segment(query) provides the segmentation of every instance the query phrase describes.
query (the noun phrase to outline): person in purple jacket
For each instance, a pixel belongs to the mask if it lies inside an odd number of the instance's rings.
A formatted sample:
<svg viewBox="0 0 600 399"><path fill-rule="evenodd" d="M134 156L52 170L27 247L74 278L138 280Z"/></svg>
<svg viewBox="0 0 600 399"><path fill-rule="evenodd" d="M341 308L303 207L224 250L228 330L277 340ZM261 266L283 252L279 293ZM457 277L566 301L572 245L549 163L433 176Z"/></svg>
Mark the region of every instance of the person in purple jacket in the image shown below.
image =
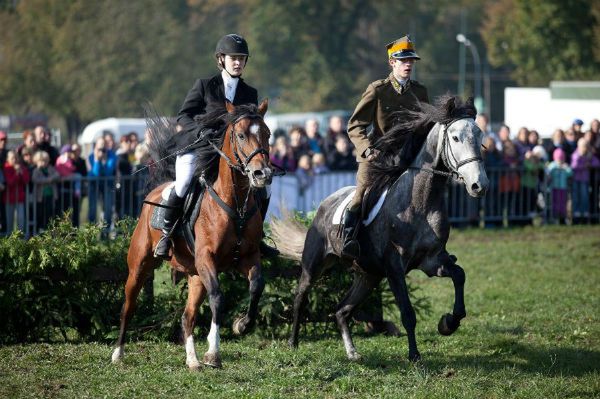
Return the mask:
<svg viewBox="0 0 600 399"><path fill-rule="evenodd" d="M573 171L572 201L573 217L573 221L576 225L589 218L589 200L590 178L590 169L600 167L600 162L592 153L589 147L589 143L582 138L577 141L577 148L572 155L571 162L571 167Z"/></svg>

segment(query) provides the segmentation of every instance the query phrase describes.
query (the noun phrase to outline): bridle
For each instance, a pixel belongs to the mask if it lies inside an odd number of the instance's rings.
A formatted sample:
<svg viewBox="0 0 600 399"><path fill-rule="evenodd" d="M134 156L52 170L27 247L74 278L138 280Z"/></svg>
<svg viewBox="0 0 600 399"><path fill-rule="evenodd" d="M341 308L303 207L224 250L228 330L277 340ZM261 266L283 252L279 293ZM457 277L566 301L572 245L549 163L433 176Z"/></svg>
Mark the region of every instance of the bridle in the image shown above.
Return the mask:
<svg viewBox="0 0 600 399"><path fill-rule="evenodd" d="M261 120L264 118L259 114L251 114L247 113L239 116L230 124L231 131L230 138L230 143L236 163L216 145L210 140L207 141L219 155L225 160L229 167L241 173L242 175L247 176L250 172L248 165L251 160L258 154L269 155L269 151L261 145L253 150L250 154L246 155L240 147L239 139L235 133L235 125L242 120L247 118L255 120ZM240 158L240 153L244 158L245 159Z"/></svg>
<svg viewBox="0 0 600 399"><path fill-rule="evenodd" d="M467 119L473 119L469 116L465 116L453 119L444 125L441 135L441 143L439 153L445 166L449 169L449 172L442 171L434 169L415 167L408 167L411 169L422 170L434 174L452 178L462 182L463 179L459 172L459 168L471 162L483 162L482 156L475 156L459 161L457 159L453 152L451 147L448 142L448 130L451 125L460 120ZM437 158L435 163L437 165Z"/></svg>

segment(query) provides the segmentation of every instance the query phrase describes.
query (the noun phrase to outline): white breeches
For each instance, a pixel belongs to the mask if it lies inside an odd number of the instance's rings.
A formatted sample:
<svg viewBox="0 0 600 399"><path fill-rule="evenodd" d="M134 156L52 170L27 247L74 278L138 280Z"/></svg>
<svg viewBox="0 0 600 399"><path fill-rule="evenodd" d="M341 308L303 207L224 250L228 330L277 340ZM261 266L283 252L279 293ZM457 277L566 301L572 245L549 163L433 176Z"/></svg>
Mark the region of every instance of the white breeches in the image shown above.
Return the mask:
<svg viewBox="0 0 600 399"><path fill-rule="evenodd" d="M189 152L177 156L175 166L176 179L174 188L176 193L178 197L183 198L188 189L194 175L196 164L197 156L193 152Z"/></svg>

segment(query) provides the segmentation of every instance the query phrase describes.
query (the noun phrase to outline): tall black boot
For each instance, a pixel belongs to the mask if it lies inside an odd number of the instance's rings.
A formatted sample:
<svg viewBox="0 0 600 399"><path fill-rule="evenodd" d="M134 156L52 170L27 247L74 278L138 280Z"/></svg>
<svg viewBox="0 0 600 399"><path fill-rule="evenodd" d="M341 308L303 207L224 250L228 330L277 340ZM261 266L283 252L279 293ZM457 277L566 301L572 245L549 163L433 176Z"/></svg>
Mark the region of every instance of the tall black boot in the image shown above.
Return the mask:
<svg viewBox="0 0 600 399"><path fill-rule="evenodd" d="M273 247L268 245L262 240L259 247L260 252L264 258L272 258L276 257L281 253L277 249ZM270 199L266 194L266 189L261 189L260 196L260 210L263 223L265 219L270 201ZM263 230L262 237L265 238L264 227L264 223L263 224Z"/></svg>
<svg viewBox="0 0 600 399"><path fill-rule="evenodd" d="M157 244L154 253L154 257L170 260L171 258L170 250L172 246L171 236L173 232L175 224L181 215L181 209L183 202L183 198L178 197L173 187L170 193L168 200L165 204L168 208L165 209L164 218L164 225L162 231L162 235Z"/></svg>
<svg viewBox="0 0 600 399"><path fill-rule="evenodd" d="M342 250L341 255L347 258L354 259L358 259L360 256L360 245L358 241L355 236L359 220L359 215L360 209L353 211L346 209L344 216L344 242Z"/></svg>

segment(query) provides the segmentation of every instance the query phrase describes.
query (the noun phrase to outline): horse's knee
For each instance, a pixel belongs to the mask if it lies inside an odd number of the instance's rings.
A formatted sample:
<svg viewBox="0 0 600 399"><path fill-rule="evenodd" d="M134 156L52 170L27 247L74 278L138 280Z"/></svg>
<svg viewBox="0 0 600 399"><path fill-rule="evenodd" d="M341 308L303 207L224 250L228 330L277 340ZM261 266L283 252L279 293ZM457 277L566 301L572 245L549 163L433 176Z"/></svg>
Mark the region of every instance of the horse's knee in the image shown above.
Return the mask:
<svg viewBox="0 0 600 399"><path fill-rule="evenodd" d="M265 285L265 281L262 275L258 275L260 276L255 277L250 280L249 286L249 290L252 295L259 294L264 290Z"/></svg>
<svg viewBox="0 0 600 399"><path fill-rule="evenodd" d="M341 323L346 323L346 321L350 315L352 310L351 306L346 305L337 310L335 314L336 319L339 325Z"/></svg>
<svg viewBox="0 0 600 399"><path fill-rule="evenodd" d="M464 271L461 266L455 265L454 265L452 269L452 279L454 283L455 284L460 285L464 285L466 280L466 275Z"/></svg>

